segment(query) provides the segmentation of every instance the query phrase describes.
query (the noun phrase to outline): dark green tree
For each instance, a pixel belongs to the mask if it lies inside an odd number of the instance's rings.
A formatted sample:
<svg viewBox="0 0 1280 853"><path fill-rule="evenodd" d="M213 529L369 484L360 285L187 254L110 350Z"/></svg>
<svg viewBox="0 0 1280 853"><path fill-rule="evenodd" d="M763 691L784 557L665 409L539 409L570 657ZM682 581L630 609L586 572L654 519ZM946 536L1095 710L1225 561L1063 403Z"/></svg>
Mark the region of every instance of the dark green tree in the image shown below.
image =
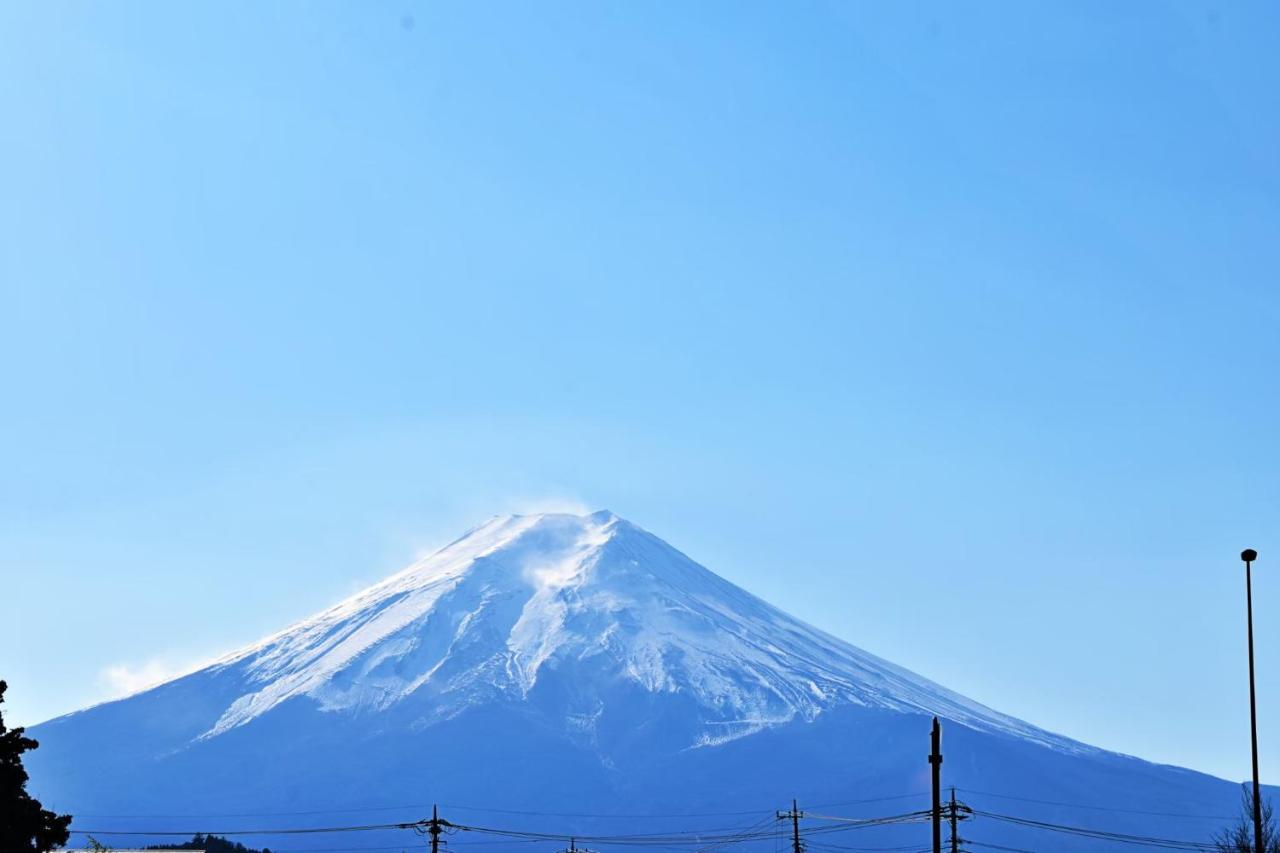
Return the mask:
<svg viewBox="0 0 1280 853"><path fill-rule="evenodd" d="M197 834L189 841L176 845L171 844L147 847L146 850L200 850L209 853L270 853L270 849L254 850L246 847L242 844L214 835Z"/></svg>
<svg viewBox="0 0 1280 853"><path fill-rule="evenodd" d="M6 853L44 853L67 842L71 815L58 815L46 809L26 791L26 784L29 778L23 766L22 754L38 747L38 741L24 736L24 729L20 727L7 731L0 712L0 849ZM0 704L8 685L0 679Z"/></svg>
<svg viewBox="0 0 1280 853"><path fill-rule="evenodd" d="M1242 786L1242 803L1240 816L1231 826L1215 835L1214 843L1219 853L1255 853L1255 835L1254 831L1252 785L1247 783ZM1280 853L1280 837L1273 819L1273 809L1270 800L1263 798L1261 807L1262 817L1263 845L1265 853Z"/></svg>

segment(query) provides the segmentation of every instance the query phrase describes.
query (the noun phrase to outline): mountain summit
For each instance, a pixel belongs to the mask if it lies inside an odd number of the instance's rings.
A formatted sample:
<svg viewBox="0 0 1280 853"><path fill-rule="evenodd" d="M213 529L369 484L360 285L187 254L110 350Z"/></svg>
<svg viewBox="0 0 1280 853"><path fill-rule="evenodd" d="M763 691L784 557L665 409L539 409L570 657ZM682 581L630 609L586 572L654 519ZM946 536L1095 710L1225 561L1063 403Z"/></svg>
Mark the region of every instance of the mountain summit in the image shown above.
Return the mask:
<svg viewBox="0 0 1280 853"><path fill-rule="evenodd" d="M687 747L712 746L783 723L813 719L836 706L851 705L942 715L977 728L1009 732L1066 748L1078 746L982 706L807 625L713 574L657 537L606 510L585 516L562 514L518 515L495 518L403 571L324 612L218 662L212 669L235 674L245 689L200 737L209 738L246 724L288 700L305 697L323 711L337 713L377 712L412 699L415 728L424 728L485 701L532 701L576 731L591 734L597 721L610 710L604 696L626 687L690 699L698 711ZM560 689L539 690L542 681L554 681Z"/></svg>
<svg viewBox="0 0 1280 853"><path fill-rule="evenodd" d="M1171 815L1229 813L1238 793L1231 783L1089 747L987 708L798 620L715 575L657 537L609 512L518 516L496 517L390 578L317 615L187 676L32 728L43 745L30 763L33 791L52 807L80 816L72 828L131 829L143 813L151 830L191 830L193 822L176 816L221 816L213 827L236 829L256 815L286 815L291 825L337 826L370 808L392 823L422 817L414 803L471 803L470 810L542 821L545 829L583 836L584 820L610 816L598 830L647 832L645 815L735 814L790 802L883 802L907 813L925 806L927 733L934 714L944 721L945 778L973 796L1013 796L986 804L1069 825L1082 822L1066 805L1082 803L1090 826L1179 838L1193 831ZM982 829L983 840L1025 848L1043 842L1004 824ZM1099 840L1054 838L1054 850L1098 850ZM919 844L908 828L884 829L883 843ZM1196 824L1193 837L1206 838L1214 824ZM390 827L383 843L404 842Z"/></svg>

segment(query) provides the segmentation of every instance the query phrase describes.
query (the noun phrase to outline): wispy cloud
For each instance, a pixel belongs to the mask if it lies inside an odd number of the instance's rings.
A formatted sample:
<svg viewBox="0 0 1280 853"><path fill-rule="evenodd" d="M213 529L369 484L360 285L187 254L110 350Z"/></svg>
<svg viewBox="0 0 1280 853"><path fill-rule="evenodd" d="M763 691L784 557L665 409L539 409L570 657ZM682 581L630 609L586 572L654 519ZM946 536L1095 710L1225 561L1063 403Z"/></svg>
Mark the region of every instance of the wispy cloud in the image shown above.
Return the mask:
<svg viewBox="0 0 1280 853"><path fill-rule="evenodd" d="M98 681L107 693L107 699L115 699L134 694L172 679L189 673L201 667L205 661L176 664L162 659L151 659L138 664L125 663L108 665L99 672Z"/></svg>
<svg viewBox="0 0 1280 853"><path fill-rule="evenodd" d="M506 511L519 514L563 513L578 515L585 515L600 509L600 507L592 507L577 498L562 496L543 496L541 497L513 498L505 502Z"/></svg>
<svg viewBox="0 0 1280 853"><path fill-rule="evenodd" d="M464 532L489 520L495 516L510 515L532 515L548 513L564 513L576 515L586 515L604 508L600 506L594 506L574 496L556 493L524 495L517 494L498 498L489 497L482 500L472 499L462 502L451 513L448 521L439 524L433 535L425 538L420 536L421 531L411 531L404 537L410 544L409 550L415 560L423 559L433 554Z"/></svg>

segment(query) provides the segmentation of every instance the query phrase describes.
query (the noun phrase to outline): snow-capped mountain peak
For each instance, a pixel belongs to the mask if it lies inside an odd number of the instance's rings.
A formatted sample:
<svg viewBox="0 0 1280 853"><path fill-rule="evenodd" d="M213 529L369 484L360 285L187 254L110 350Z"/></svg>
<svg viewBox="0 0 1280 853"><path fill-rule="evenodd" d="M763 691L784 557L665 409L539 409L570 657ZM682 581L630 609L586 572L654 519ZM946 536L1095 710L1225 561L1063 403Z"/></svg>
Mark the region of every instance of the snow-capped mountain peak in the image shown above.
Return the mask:
<svg viewBox="0 0 1280 853"><path fill-rule="evenodd" d="M524 702L588 727L622 690L679 697L697 708L688 746L712 746L793 720L812 720L831 708L847 704L941 714L980 729L1005 731L1069 749L1078 746L989 709L800 622L710 572L648 532L606 511L587 515L551 514L496 517L395 575L316 616L226 658L213 666L222 675L238 674L244 689L201 738L211 738L246 724L291 699L304 698L333 713L368 713L395 707L412 709L415 727L426 727L488 702ZM548 682L569 686L565 689L538 688Z"/></svg>
<svg viewBox="0 0 1280 853"><path fill-rule="evenodd" d="M947 782L976 791L1033 789L1047 801L1089 801L1115 816L1117 831L1180 837L1187 824L1162 829L1156 814L1227 813L1239 791L1230 783L1088 747L1005 716L805 624L703 568L656 536L609 513L498 517L350 599L207 667L141 693L43 723L32 730L43 744L30 766L42 800L92 818L92 830L137 830L132 814L175 815L172 823L149 822L148 830L189 830L193 805L225 826L260 827L258 813L290 814L297 823L331 827L350 810L400 808L408 821L422 816L414 801L452 803L450 811L518 809L522 820L544 819L588 834L597 814L616 832L652 832L653 816L734 813L770 802L879 802L903 794L924 805L929 714L944 718ZM885 846L899 845L916 827L886 826ZM378 843L394 848L407 838L390 828ZM996 836L988 826L982 837L1021 847L1025 838ZM1117 801L1139 811L1115 811Z"/></svg>

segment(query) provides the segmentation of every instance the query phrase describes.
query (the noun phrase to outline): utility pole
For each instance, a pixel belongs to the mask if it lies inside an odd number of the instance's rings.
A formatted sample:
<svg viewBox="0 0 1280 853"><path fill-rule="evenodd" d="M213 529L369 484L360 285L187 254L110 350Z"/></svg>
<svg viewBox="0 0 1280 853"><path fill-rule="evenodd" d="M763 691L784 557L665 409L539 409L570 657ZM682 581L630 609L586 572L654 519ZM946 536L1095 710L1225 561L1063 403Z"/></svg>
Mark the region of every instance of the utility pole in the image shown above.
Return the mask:
<svg viewBox="0 0 1280 853"><path fill-rule="evenodd" d="M941 838L941 809L940 772L943 759L940 749L941 731L939 720L935 715L932 722L931 741L932 750L928 760L932 771L932 847L933 853L942 853Z"/></svg>
<svg viewBox="0 0 1280 853"><path fill-rule="evenodd" d="M959 853L958 844L959 842L957 828L957 804L955 794L955 788L952 787L950 793L950 845L951 853Z"/></svg>
<svg viewBox="0 0 1280 853"><path fill-rule="evenodd" d="M793 799L792 809L788 812L777 811L777 817L779 820L788 819L792 820L792 843L793 853L803 853L804 848L800 838L798 820L804 816L804 813L798 810L796 800Z"/></svg>
<svg viewBox="0 0 1280 853"><path fill-rule="evenodd" d="M588 850L585 848L576 848L576 839L571 836L569 846L565 849L558 852L561 853L594 853L594 851Z"/></svg>
<svg viewBox="0 0 1280 853"><path fill-rule="evenodd" d="M950 830L950 853L964 853L959 846L964 841L959 837L958 828L958 822L967 819L972 813L972 809L966 805L957 801L954 785L950 790L949 816Z"/></svg>
<svg viewBox="0 0 1280 853"><path fill-rule="evenodd" d="M1249 674L1250 691L1251 732L1253 783L1253 815L1255 842L1255 853L1264 853L1261 801L1260 792L1257 732L1256 699L1254 668L1254 653L1251 580L1251 562L1257 559L1257 552L1253 549L1245 549L1241 554L1241 559L1246 563L1246 590Z"/></svg>
<svg viewBox="0 0 1280 853"><path fill-rule="evenodd" d="M438 815L438 807L433 804L433 810L432 817L428 824L426 831L430 838L431 853L439 853L439 848L442 843L439 838L443 832L443 827L452 826L447 820L441 820Z"/></svg>

